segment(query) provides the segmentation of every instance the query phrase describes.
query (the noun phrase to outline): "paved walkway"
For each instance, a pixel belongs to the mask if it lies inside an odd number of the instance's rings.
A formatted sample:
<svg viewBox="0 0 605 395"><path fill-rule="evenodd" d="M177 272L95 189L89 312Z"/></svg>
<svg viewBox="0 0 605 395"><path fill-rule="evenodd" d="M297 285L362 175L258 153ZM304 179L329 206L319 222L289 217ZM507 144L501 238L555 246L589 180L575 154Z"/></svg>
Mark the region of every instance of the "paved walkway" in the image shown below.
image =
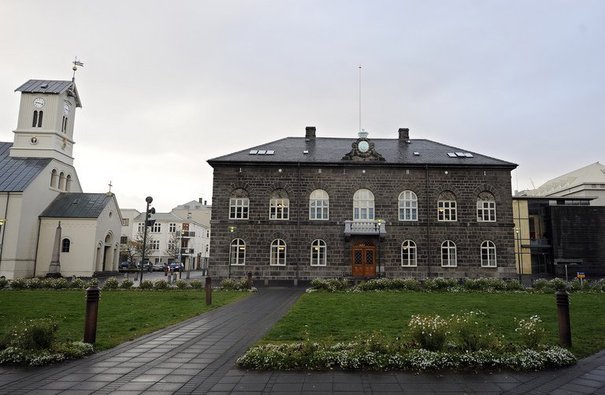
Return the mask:
<svg viewBox="0 0 605 395"><path fill-rule="evenodd" d="M247 372L234 367L235 359L264 334L278 319L282 317L303 292L301 288L262 288L259 292L243 300L84 359L44 368L16 369L0 368L0 394L165 394L169 393L232 394L304 394L337 393L360 394L417 393L546 394L605 394L605 350L568 369L538 373L420 374L393 372L383 373L335 372Z"/></svg>

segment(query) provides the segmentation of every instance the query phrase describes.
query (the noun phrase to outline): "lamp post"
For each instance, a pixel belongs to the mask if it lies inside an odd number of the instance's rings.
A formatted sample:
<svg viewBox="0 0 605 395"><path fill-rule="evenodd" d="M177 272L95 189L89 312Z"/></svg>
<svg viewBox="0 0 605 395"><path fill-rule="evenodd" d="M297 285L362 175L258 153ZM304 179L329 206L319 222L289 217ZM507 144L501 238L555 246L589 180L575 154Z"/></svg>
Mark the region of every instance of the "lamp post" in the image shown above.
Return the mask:
<svg viewBox="0 0 605 395"><path fill-rule="evenodd" d="M522 260L521 262L522 256L521 245L520 230L519 228L515 228L516 237L517 241L517 255L518 265L519 269L518 270L519 282L521 285L522 281Z"/></svg>
<svg viewBox="0 0 605 395"><path fill-rule="evenodd" d="M229 245L229 251L228 270L228 278L231 278L231 274L232 256L232 250L231 252L232 244L233 240L232 240ZM233 238L233 234L234 234L237 228L234 226L230 226L229 225L228 230L231 235L231 238ZM239 244L238 243L237 248L239 248Z"/></svg>
<svg viewBox="0 0 605 395"><path fill-rule="evenodd" d="M140 280L139 284L142 284L145 260L146 242L147 232L147 228L149 224L149 218L151 214L155 214L155 208L151 207L150 209L150 205L154 199L149 195L146 199L146 206L144 226L143 244L142 249L142 257L140 273Z"/></svg>
<svg viewBox="0 0 605 395"><path fill-rule="evenodd" d="M375 227L377 230L378 235L377 250L378 248L377 255L378 273L378 277L382 277L381 268L381 261L380 257L381 253L380 247L381 237L381 225L383 221L382 219L378 219L375 223Z"/></svg>

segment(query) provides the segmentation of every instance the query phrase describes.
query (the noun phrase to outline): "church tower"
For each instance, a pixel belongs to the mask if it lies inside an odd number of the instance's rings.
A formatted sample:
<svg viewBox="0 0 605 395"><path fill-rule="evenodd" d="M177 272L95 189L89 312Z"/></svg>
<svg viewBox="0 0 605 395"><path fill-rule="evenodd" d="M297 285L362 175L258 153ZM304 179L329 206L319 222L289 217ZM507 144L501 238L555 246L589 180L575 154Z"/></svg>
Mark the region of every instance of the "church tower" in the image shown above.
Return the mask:
<svg viewBox="0 0 605 395"><path fill-rule="evenodd" d="M73 166L73 148L74 142L73 138L75 115L76 108L82 106L74 81L30 80L15 90L21 92L21 100L17 127L15 131L14 142L10 152L10 157L21 158L52 158Z"/></svg>

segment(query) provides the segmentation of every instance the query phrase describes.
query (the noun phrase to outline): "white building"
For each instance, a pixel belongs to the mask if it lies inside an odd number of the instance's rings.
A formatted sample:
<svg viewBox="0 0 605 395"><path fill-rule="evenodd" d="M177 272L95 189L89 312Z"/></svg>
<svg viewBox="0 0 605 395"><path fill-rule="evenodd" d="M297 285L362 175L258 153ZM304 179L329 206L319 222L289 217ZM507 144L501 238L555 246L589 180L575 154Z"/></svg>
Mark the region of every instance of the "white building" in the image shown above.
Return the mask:
<svg viewBox="0 0 605 395"><path fill-rule="evenodd" d="M196 202L195 200L179 205L171 210L172 213L181 218L187 219L191 219L209 229L210 227L211 214L212 206L207 204L207 202L200 197Z"/></svg>
<svg viewBox="0 0 605 395"><path fill-rule="evenodd" d="M210 239L209 227L201 224L191 219L185 219L171 213L157 213L150 216L151 220L156 221L147 229L147 244L151 250L147 257L151 263L165 264L181 261L189 269L205 268L208 260ZM122 212L125 221L128 217L132 218L127 226L123 221L121 241L124 248L129 240L142 240L145 224L145 214L132 209L127 209ZM139 262L142 257L136 256L135 260ZM139 215L133 216L136 212Z"/></svg>
<svg viewBox="0 0 605 395"><path fill-rule="evenodd" d="M48 272L54 251L67 244L71 245L69 251L58 252L59 262L66 262L64 267L59 266L58 271L65 276L91 276L100 269L113 270L117 268L117 239L121 221L117 203L113 195L97 201L99 211L94 216L89 212L62 210L52 211L53 215L41 215L66 200L72 199L77 195L80 202L95 200L96 194L84 194L73 164L74 126L76 108L81 107L81 101L74 81L31 80L16 89L21 95L19 114L13 142L0 142L0 275L10 279L43 275ZM61 234L65 236L55 244L58 220L62 221ZM98 265L99 251L102 251L103 264Z"/></svg>
<svg viewBox="0 0 605 395"><path fill-rule="evenodd" d="M605 166L597 162L594 163L548 181L536 189L521 192L520 196L543 197L594 197L590 204L596 206L605 206Z"/></svg>

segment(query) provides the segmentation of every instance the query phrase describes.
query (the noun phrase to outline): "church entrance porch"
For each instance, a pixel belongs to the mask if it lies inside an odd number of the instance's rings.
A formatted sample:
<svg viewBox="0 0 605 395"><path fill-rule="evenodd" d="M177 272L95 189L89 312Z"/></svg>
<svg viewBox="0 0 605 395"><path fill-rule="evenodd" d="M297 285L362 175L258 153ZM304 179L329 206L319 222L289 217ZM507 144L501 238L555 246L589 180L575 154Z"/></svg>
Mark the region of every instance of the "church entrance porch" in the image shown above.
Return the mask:
<svg viewBox="0 0 605 395"><path fill-rule="evenodd" d="M352 276L357 277L376 277L376 248L373 244L359 243L352 246Z"/></svg>

